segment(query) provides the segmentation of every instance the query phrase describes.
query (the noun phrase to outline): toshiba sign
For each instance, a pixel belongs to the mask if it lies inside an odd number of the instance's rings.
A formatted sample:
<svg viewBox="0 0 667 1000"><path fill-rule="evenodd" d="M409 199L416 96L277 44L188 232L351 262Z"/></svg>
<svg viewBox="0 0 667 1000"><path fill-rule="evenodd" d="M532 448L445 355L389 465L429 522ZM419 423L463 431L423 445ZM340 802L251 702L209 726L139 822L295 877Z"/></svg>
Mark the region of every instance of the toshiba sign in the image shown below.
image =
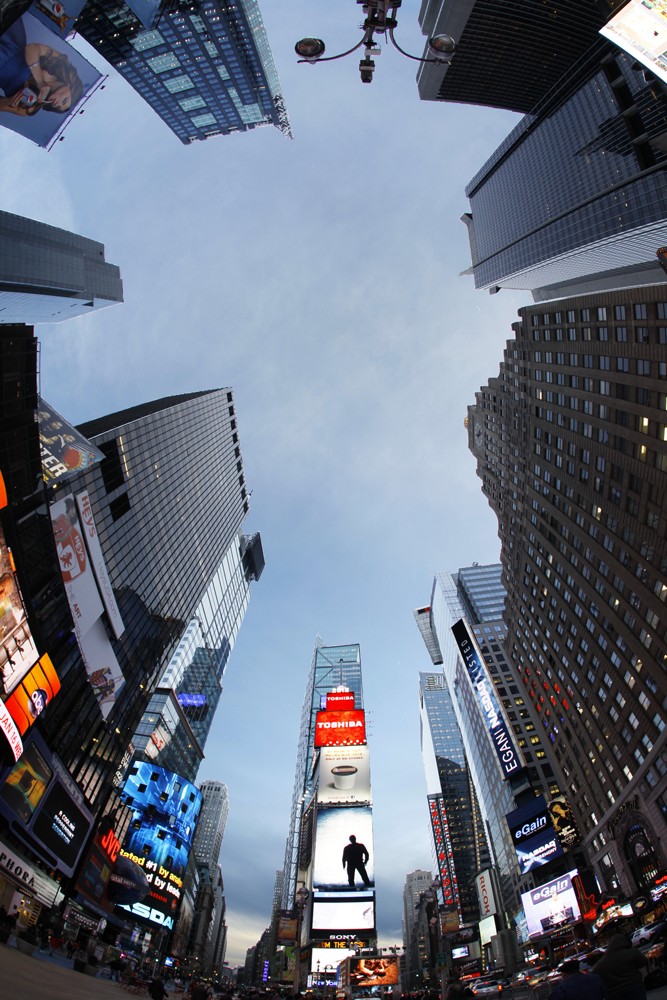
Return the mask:
<svg viewBox="0 0 667 1000"><path fill-rule="evenodd" d="M318 711L316 718L315 747L354 745L364 744L366 740L364 714L363 710L353 710L349 711Z"/></svg>

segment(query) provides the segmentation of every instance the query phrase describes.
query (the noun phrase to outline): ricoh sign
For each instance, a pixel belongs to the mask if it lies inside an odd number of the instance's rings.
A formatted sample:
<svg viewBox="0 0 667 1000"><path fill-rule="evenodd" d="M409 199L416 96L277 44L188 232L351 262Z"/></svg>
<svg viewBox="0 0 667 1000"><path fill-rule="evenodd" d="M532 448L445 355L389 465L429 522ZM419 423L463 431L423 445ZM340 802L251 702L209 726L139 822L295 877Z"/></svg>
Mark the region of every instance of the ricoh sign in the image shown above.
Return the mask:
<svg viewBox="0 0 667 1000"><path fill-rule="evenodd" d="M465 624L464 620L460 619L451 628L461 656L464 662L487 728L492 740L495 751L505 777L515 774L525 766L522 761L514 744L508 725L504 719L491 682L481 658Z"/></svg>
<svg viewBox="0 0 667 1000"><path fill-rule="evenodd" d="M475 879L480 911L480 917L483 918L493 915L498 912L493 886L492 879L491 870L487 869L479 874Z"/></svg>

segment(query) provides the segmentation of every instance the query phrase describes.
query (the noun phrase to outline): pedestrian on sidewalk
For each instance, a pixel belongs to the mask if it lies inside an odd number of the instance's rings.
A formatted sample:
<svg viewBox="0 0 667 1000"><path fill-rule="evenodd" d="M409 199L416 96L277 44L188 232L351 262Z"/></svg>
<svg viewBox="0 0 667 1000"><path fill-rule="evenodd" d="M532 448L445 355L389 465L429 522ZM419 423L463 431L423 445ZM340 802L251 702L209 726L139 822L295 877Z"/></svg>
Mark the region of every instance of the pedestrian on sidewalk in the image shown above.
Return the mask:
<svg viewBox="0 0 667 1000"><path fill-rule="evenodd" d="M148 987L148 992L152 1000L163 1000L163 998L169 996L165 988L164 983L161 977L157 977Z"/></svg>
<svg viewBox="0 0 667 1000"><path fill-rule="evenodd" d="M51 949L48 955L53 956L55 951L59 950L63 943L63 938L56 935L52 935L50 940Z"/></svg>
<svg viewBox="0 0 667 1000"><path fill-rule="evenodd" d="M564 962L559 969L563 976L563 981L555 986L550 996L550 1000L604 1000L606 993L605 985L601 977L594 973L584 973L580 971L580 964L578 960L572 959Z"/></svg>
<svg viewBox="0 0 667 1000"><path fill-rule="evenodd" d="M647 959L639 950L633 947L629 936L622 934L612 936L604 955L593 967L592 972L602 979L606 988L608 1000L646 1000L646 991L641 970L647 966Z"/></svg>

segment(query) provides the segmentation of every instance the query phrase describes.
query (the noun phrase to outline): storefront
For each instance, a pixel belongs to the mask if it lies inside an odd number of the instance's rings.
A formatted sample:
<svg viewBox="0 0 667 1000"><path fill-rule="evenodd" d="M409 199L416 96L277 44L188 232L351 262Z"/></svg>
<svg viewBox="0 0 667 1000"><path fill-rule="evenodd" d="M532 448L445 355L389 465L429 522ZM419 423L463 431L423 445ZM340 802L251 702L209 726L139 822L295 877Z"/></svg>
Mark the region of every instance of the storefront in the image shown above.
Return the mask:
<svg viewBox="0 0 667 1000"><path fill-rule="evenodd" d="M32 862L28 861L15 847L11 847L0 839L0 904L10 916L16 915L18 927L27 928L35 924L43 907L50 909L61 902L63 897L59 883L47 875Z"/></svg>

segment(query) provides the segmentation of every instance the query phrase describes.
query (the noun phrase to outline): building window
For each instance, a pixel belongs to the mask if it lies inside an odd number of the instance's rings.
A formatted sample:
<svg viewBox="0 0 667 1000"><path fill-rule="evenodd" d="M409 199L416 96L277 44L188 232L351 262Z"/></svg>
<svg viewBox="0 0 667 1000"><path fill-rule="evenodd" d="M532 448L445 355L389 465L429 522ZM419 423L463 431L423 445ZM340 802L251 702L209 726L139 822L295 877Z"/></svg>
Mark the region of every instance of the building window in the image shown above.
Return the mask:
<svg viewBox="0 0 667 1000"><path fill-rule="evenodd" d="M170 52L165 54L154 57L147 60L148 65L154 73L158 74L179 68L181 64L175 54Z"/></svg>

